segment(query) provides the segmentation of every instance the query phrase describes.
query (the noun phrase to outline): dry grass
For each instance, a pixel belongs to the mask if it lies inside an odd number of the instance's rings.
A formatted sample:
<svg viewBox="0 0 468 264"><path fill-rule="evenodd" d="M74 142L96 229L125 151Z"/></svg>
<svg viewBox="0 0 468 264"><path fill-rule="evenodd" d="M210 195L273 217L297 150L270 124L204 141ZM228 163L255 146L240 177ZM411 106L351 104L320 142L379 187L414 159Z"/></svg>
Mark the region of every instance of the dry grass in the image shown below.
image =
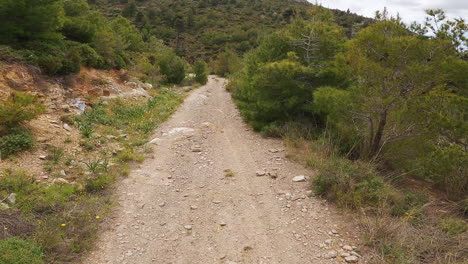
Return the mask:
<svg viewBox="0 0 468 264"><path fill-rule="evenodd" d="M226 169L224 170L225 176L226 177L234 177L235 175L235 174L232 170L228 169Z"/></svg>
<svg viewBox="0 0 468 264"><path fill-rule="evenodd" d="M15 236L23 236L31 233L33 229L33 225L31 223L21 216L21 214L19 211L9 210L0 211L0 240L10 237Z"/></svg>
<svg viewBox="0 0 468 264"><path fill-rule="evenodd" d="M327 189L325 196L336 202L339 207L347 209L355 209L356 216L360 218L360 223L366 243L373 258L369 263L381 264L385 263L398 264L424 264L428 263L447 264L455 264L468 263L468 249L467 222L465 217L458 214L463 210L456 204L443 201L433 193L426 189L412 188L409 184L402 187L397 187L386 181L379 187L371 184L377 193L381 193L381 198L375 203L358 203L369 199L361 199L365 192L360 192L358 188L347 188L357 184L361 186L368 183L360 182L360 176L367 173L367 166L360 166L336 155L333 147L327 140L317 141L311 141L301 138L285 137L288 158L319 171L315 174L326 180L314 184L314 189L319 184L329 183L329 176L338 179L330 182L340 185ZM376 173L374 177L384 179ZM344 162L331 162L340 160ZM365 170L360 173L361 169Z"/></svg>

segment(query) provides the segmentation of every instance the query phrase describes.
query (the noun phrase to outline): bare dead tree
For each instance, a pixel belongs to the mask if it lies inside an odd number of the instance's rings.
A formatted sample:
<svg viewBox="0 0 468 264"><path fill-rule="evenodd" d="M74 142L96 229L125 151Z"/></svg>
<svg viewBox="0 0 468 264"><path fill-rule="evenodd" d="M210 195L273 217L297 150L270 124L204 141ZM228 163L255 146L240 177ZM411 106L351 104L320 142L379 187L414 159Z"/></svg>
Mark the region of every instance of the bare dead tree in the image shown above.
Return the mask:
<svg viewBox="0 0 468 264"><path fill-rule="evenodd" d="M305 51L304 58L306 62L308 67L313 66L319 66L318 64L316 65L312 65L313 60L317 58L317 55L320 45L319 43L320 39L315 33L312 29L308 35L304 34L301 34L302 38L298 40L290 42L294 45L304 50Z"/></svg>

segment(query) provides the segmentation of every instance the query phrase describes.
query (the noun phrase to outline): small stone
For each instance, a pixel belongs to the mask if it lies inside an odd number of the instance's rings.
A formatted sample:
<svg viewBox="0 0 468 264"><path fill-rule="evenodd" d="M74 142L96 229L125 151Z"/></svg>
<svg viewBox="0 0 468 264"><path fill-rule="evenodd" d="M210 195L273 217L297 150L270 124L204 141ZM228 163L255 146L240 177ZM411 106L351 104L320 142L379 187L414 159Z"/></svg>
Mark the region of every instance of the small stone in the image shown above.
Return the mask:
<svg viewBox="0 0 468 264"><path fill-rule="evenodd" d="M149 144L158 145L160 144L161 140L160 138L155 138L149 142Z"/></svg>
<svg viewBox="0 0 468 264"><path fill-rule="evenodd" d="M330 251L324 255L324 258L329 259L336 258L337 256L337 252L333 250L331 251Z"/></svg>
<svg viewBox="0 0 468 264"><path fill-rule="evenodd" d="M202 150L200 146L198 145L194 145L196 146L192 146L191 149L192 152L202 152Z"/></svg>
<svg viewBox="0 0 468 264"><path fill-rule="evenodd" d="M4 203L0 203L0 211L9 209L10 208L8 204Z"/></svg>
<svg viewBox="0 0 468 264"><path fill-rule="evenodd" d="M218 204L220 204L222 202L218 200L214 200L213 203Z"/></svg>
<svg viewBox="0 0 468 264"><path fill-rule="evenodd" d="M163 207L167 204L165 202L161 202L159 205L161 207Z"/></svg>
<svg viewBox="0 0 468 264"><path fill-rule="evenodd" d="M11 204L15 204L16 202L16 193L12 193L7 197L6 201Z"/></svg>
<svg viewBox="0 0 468 264"><path fill-rule="evenodd" d="M298 175L300 176L296 176L291 180L294 182L304 182L306 181L306 177L303 175Z"/></svg>
<svg viewBox="0 0 468 264"><path fill-rule="evenodd" d="M343 252L339 255L344 258L347 257L352 256L350 254L346 252Z"/></svg>
<svg viewBox="0 0 468 264"><path fill-rule="evenodd" d="M190 208L191 210L195 210L199 208L198 207L194 205L191 205Z"/></svg>
<svg viewBox="0 0 468 264"><path fill-rule="evenodd" d="M331 230L331 233L336 235L337 234L339 233L335 230Z"/></svg>
<svg viewBox="0 0 468 264"><path fill-rule="evenodd" d="M186 225L183 227L187 230L192 230L192 225Z"/></svg>
<svg viewBox="0 0 468 264"><path fill-rule="evenodd" d="M68 131L71 131L71 127L67 124L65 123L63 126L64 129Z"/></svg>
<svg viewBox="0 0 468 264"><path fill-rule="evenodd" d="M106 138L110 140L117 138L113 135L107 135Z"/></svg>
<svg viewBox="0 0 468 264"><path fill-rule="evenodd" d="M349 251L353 251L353 248L351 246L347 245L346 245L342 247L343 249Z"/></svg>
<svg viewBox="0 0 468 264"><path fill-rule="evenodd" d="M44 155L41 155L40 154L39 159L44 160L48 157Z"/></svg>
<svg viewBox="0 0 468 264"><path fill-rule="evenodd" d="M220 222L220 224L219 222L220 226L224 226L228 225L224 222Z"/></svg>
<svg viewBox="0 0 468 264"><path fill-rule="evenodd" d="M279 178L278 177L278 172L276 171L272 172L269 172L268 175L273 179Z"/></svg>
<svg viewBox="0 0 468 264"><path fill-rule="evenodd" d="M57 178L55 179L54 179L52 183L65 184L69 184L69 181L63 178Z"/></svg>
<svg viewBox="0 0 468 264"><path fill-rule="evenodd" d="M61 170L60 173L61 176L66 176L66 172L63 170Z"/></svg>
<svg viewBox="0 0 468 264"><path fill-rule="evenodd" d="M277 153L280 151L277 149L269 149L269 152L272 153Z"/></svg>
<svg viewBox="0 0 468 264"><path fill-rule="evenodd" d="M262 176L266 175L266 172L262 170L261 171L257 171L256 174L258 176Z"/></svg>
<svg viewBox="0 0 468 264"><path fill-rule="evenodd" d="M357 263L358 261L358 257L354 256L347 256L349 257L345 257L345 261L348 263Z"/></svg>
<svg viewBox="0 0 468 264"><path fill-rule="evenodd" d="M48 139L44 137L38 137L36 141L42 143L46 142Z"/></svg>
<svg viewBox="0 0 468 264"><path fill-rule="evenodd" d="M325 239L325 244L329 244L328 245L332 243L334 241L331 239L327 239L326 241Z"/></svg>

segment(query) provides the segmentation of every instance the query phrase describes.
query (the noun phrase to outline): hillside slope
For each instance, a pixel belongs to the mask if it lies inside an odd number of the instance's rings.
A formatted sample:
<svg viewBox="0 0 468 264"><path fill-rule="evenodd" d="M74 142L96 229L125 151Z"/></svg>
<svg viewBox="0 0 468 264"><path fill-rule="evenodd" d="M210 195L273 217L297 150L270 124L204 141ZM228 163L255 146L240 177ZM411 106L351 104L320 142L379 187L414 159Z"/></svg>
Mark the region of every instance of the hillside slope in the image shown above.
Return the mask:
<svg viewBox="0 0 468 264"><path fill-rule="evenodd" d="M95 0L95 7L111 16L123 15L133 21L141 30L147 39L153 36L163 39L165 43L176 49L177 54L186 57L189 62L193 62L197 58L210 59L227 49L231 49L241 54L257 46L258 39L286 25L296 18L312 19L318 7L306 1L260 0L202 0L198 1L176 0L167 0L111 1ZM332 9L337 23L345 28L349 38L360 29L372 23L372 19L362 17L351 13Z"/></svg>

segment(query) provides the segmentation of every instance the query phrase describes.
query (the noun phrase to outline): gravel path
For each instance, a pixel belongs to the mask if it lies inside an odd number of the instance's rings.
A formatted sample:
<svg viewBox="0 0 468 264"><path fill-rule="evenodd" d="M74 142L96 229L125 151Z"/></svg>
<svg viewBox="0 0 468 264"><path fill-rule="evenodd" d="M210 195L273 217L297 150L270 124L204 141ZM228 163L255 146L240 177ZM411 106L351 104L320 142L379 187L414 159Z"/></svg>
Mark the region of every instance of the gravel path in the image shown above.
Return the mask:
<svg viewBox="0 0 468 264"><path fill-rule="evenodd" d="M349 219L336 213L334 209L321 199L308 196L309 182L294 182L293 177L301 175L311 178L311 171L287 160L281 140L263 138L244 124L229 94L224 89L227 80L210 76L209 84L192 92L172 118L157 129L154 141L154 157L148 159L126 179L121 181L116 191L119 203L110 222L110 228L101 235L95 249L83 263L108 263L137 264L156 263L160 264L263 263L345 263L344 257L349 256L349 262L353 262L351 246L359 246L354 237L358 232Z"/></svg>

